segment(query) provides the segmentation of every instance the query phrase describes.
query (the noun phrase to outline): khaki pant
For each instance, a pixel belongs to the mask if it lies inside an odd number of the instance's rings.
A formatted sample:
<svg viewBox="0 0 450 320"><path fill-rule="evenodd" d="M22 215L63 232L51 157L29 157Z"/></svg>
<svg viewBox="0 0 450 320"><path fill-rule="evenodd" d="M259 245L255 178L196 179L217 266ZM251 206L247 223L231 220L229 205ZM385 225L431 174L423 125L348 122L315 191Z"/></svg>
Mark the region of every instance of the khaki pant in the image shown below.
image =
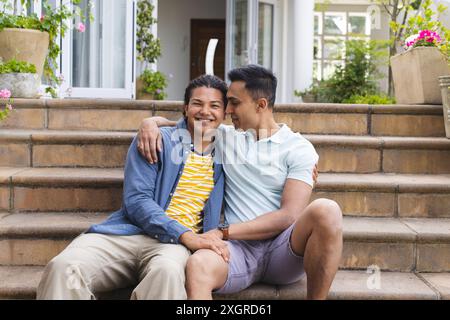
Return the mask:
<svg viewBox="0 0 450 320"><path fill-rule="evenodd" d="M144 235L120 236L90 233L80 235L62 252L50 261L46 267L37 290L37 299L96 299L94 294L137 285L132 294L131 299L186 299L185 284L185 266L190 254L189 250L181 245L160 243L159 241Z"/></svg>

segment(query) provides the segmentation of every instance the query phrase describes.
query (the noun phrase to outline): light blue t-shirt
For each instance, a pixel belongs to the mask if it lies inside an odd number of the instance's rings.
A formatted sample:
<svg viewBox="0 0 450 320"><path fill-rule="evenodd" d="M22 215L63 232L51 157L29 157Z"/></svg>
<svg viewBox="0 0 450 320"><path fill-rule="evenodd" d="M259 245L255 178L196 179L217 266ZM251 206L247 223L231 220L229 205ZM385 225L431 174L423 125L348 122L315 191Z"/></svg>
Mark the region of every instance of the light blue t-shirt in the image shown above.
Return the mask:
<svg viewBox="0 0 450 320"><path fill-rule="evenodd" d="M315 165L318 161L319 157L311 143L298 133L294 133L288 126L284 125L274 134L268 138L257 141L255 133L250 130L244 132L235 130L233 126L220 125L215 142L216 153L222 163L225 174L225 217L229 224L249 221L266 213L277 210L281 207L281 199L286 179L298 179L313 187L312 173Z"/></svg>

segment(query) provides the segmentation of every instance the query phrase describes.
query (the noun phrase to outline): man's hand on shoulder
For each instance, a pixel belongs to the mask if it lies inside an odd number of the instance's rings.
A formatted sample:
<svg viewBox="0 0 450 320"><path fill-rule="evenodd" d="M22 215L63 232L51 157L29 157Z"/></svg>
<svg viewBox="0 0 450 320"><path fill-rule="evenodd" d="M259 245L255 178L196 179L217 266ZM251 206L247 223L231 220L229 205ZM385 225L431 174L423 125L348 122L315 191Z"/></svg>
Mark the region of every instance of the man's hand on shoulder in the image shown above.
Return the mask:
<svg viewBox="0 0 450 320"><path fill-rule="evenodd" d="M138 144L137 146L140 153L146 158L148 162L152 164L157 163L158 159L157 153L162 151L162 138L159 127L164 126L172 126L176 125L176 122L167 120L167 119L160 117L149 117L151 118L146 118L142 121L138 131Z"/></svg>

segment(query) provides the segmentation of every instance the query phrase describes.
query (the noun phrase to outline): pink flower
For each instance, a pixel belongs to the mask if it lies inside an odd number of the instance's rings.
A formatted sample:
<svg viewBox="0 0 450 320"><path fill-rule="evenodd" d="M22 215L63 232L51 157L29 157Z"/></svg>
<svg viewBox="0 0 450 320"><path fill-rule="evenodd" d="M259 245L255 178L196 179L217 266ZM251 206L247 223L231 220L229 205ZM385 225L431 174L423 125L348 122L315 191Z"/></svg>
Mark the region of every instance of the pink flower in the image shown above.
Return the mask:
<svg viewBox="0 0 450 320"><path fill-rule="evenodd" d="M424 29L426 30L421 30L418 34L410 36L405 41L406 50L412 47L420 46L424 45L428 43L437 46L442 40L438 33L434 31Z"/></svg>
<svg viewBox="0 0 450 320"><path fill-rule="evenodd" d="M43 14L40 19L40 22L43 22L45 18L45 17Z"/></svg>
<svg viewBox="0 0 450 320"><path fill-rule="evenodd" d="M4 89L0 90L0 98L5 98L7 99L11 97L11 92L7 89Z"/></svg>
<svg viewBox="0 0 450 320"><path fill-rule="evenodd" d="M86 28L84 24L81 22L79 24L78 22L77 29L78 31L82 33L85 32Z"/></svg>
<svg viewBox="0 0 450 320"><path fill-rule="evenodd" d="M7 104L6 107L8 110L12 111L13 109L12 105L11 104Z"/></svg>

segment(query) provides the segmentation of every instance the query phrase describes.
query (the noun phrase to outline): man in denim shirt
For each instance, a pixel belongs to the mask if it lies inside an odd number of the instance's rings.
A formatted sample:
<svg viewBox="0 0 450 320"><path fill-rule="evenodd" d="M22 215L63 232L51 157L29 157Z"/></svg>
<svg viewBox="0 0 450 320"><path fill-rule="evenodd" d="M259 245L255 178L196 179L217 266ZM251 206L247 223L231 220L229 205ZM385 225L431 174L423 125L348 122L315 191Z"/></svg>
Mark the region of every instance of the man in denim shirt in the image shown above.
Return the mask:
<svg viewBox="0 0 450 320"><path fill-rule="evenodd" d="M191 253L201 249L210 249L221 255L225 262L229 260L225 242L213 232L219 223L224 191L224 176L221 165L215 160L213 144L202 138L209 130L217 128L224 118L227 86L221 79L213 76L202 76L190 82L185 93L185 116L173 127L161 128L163 147L159 155L159 161L151 164L138 152L136 137L128 150L124 174L123 207L114 213L103 223L91 226L89 230L77 238L60 254L47 264L37 291L37 299L92 299L99 293L138 284L132 294L131 299L185 299L185 265Z"/></svg>

